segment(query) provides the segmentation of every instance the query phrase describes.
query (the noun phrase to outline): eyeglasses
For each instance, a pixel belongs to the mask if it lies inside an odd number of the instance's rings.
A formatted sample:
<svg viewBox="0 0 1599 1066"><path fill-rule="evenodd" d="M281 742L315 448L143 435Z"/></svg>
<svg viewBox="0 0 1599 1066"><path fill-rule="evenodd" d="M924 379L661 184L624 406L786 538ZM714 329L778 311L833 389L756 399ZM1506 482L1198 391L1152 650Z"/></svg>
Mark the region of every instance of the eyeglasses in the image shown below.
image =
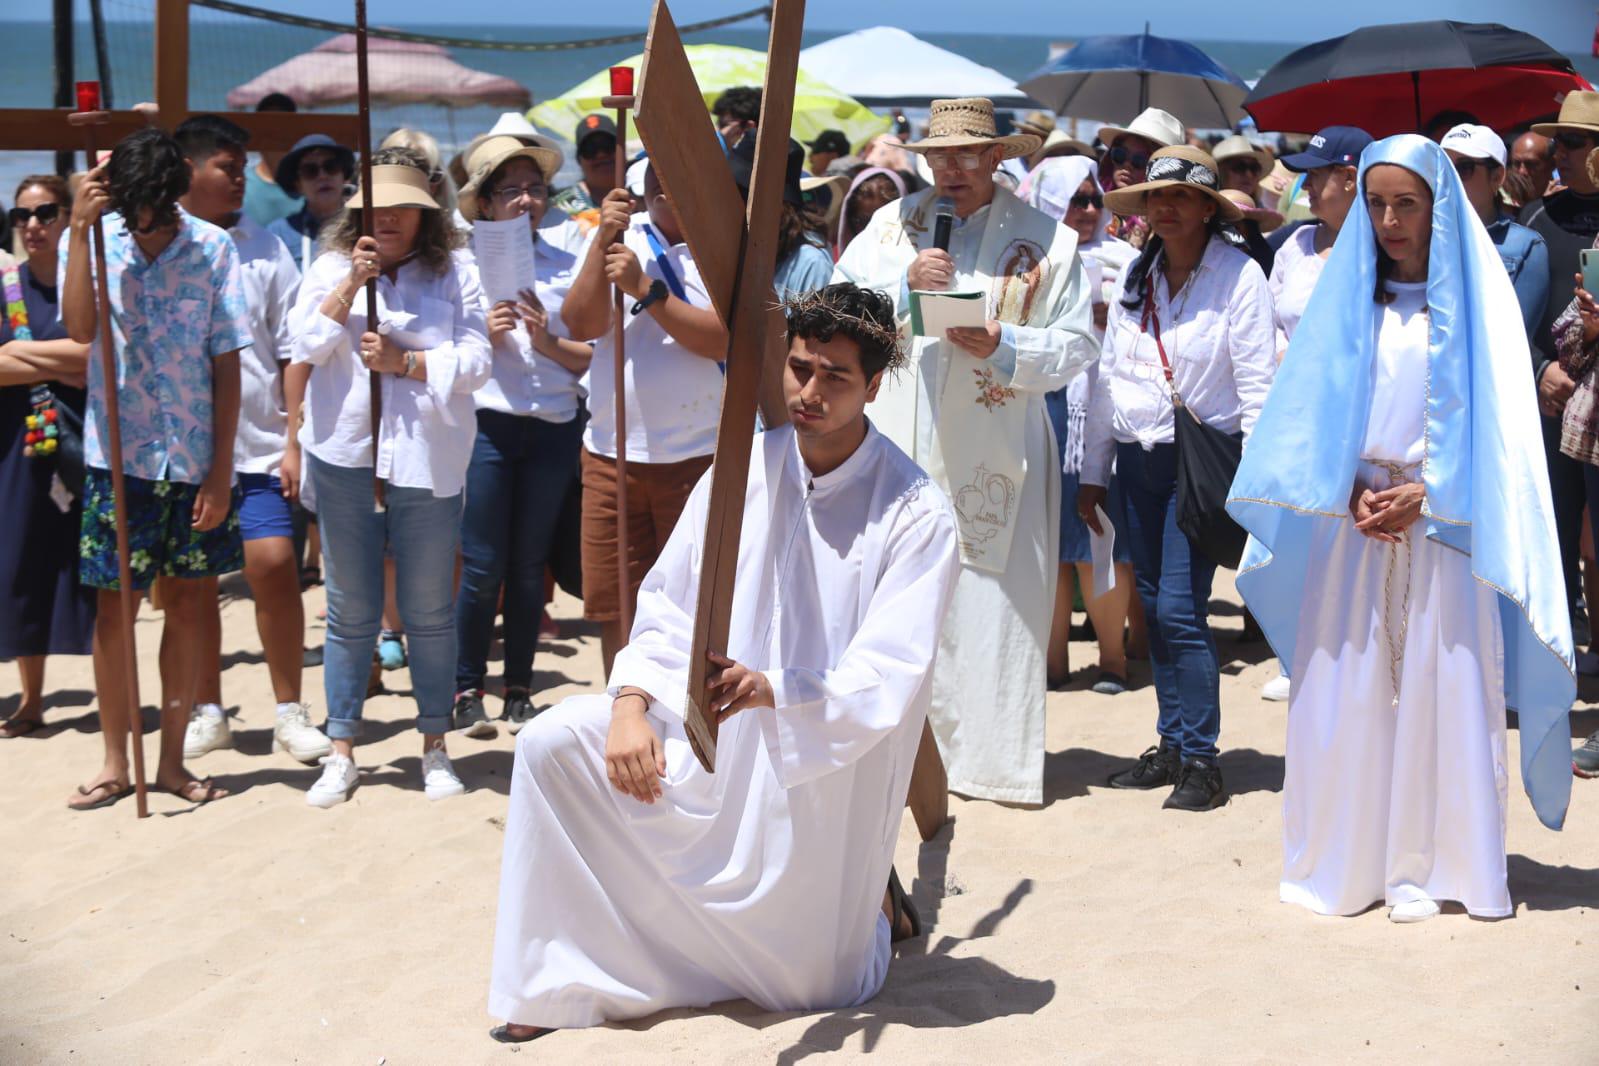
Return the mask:
<svg viewBox="0 0 1599 1066"><path fill-rule="evenodd" d="M493 198L498 204L509 205L522 198L535 201L547 199L549 188L545 185L530 185L526 186L506 186L494 189Z"/></svg>
<svg viewBox="0 0 1599 1066"><path fill-rule="evenodd" d="M37 218L40 224L47 226L54 222L60 215L62 208L60 204L54 202L43 204L33 209L18 206L9 210L9 218L11 225L16 228L24 227L32 218Z"/></svg>
<svg viewBox="0 0 1599 1066"><path fill-rule="evenodd" d="M1563 148L1569 151L1575 151L1594 146L1594 137L1586 134L1571 132L1561 132L1555 136L1554 140Z"/></svg>
<svg viewBox="0 0 1599 1066"><path fill-rule="evenodd" d="M320 164L313 160L302 160L298 167L298 173L301 179L313 179L320 175L345 177L345 169L342 162L336 158L323 160Z"/></svg>
<svg viewBox="0 0 1599 1066"><path fill-rule="evenodd" d="M1107 154L1113 164L1119 165L1125 163L1130 163L1133 169L1146 169L1150 159L1148 154L1141 152L1132 152L1120 145L1110 148Z"/></svg>
<svg viewBox="0 0 1599 1066"><path fill-rule="evenodd" d="M946 170L958 168L967 171L976 171L981 164L983 156L981 151L935 151L926 152L926 158L930 168Z"/></svg>
<svg viewBox="0 0 1599 1066"><path fill-rule="evenodd" d="M1072 196L1069 201L1069 208L1079 210L1085 210L1090 208L1099 209L1103 207L1103 195L1097 194L1077 194Z"/></svg>
<svg viewBox="0 0 1599 1066"><path fill-rule="evenodd" d="M1221 161L1220 165L1222 169L1260 175L1262 167L1258 159L1247 158L1234 158Z"/></svg>

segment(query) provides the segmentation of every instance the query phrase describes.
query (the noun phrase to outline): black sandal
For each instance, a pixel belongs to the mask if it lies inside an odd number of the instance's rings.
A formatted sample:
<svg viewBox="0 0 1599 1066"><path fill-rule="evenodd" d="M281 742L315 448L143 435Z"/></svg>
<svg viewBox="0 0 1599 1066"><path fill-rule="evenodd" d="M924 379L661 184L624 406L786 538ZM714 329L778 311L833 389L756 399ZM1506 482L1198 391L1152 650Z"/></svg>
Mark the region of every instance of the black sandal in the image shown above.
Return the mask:
<svg viewBox="0 0 1599 1066"><path fill-rule="evenodd" d="M489 1034L494 1041L510 1044L519 1044L529 1042L545 1036L554 1031L548 1028L535 1028L531 1034L526 1036L515 1036L510 1033L510 1022L491 1029Z"/></svg>
<svg viewBox="0 0 1599 1066"><path fill-rule="evenodd" d="M921 936L923 931L919 912L910 896L904 890L897 876L897 872L891 865L888 886L893 914L891 920L891 944ZM900 936L900 920L902 916L909 919L911 931L908 935Z"/></svg>

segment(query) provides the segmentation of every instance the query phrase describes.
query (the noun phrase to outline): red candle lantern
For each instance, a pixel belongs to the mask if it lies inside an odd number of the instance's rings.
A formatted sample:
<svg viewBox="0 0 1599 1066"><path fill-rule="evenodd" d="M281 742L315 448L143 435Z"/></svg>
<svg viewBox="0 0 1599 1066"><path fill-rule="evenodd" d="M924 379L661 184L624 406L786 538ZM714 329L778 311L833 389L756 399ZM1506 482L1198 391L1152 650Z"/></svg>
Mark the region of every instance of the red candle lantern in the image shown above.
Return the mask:
<svg viewBox="0 0 1599 1066"><path fill-rule="evenodd" d="M609 68L611 96L630 96L634 94L634 69L627 66L614 66Z"/></svg>
<svg viewBox="0 0 1599 1066"><path fill-rule="evenodd" d="M78 113L100 111L100 86L98 81L80 81L75 83L77 106Z"/></svg>

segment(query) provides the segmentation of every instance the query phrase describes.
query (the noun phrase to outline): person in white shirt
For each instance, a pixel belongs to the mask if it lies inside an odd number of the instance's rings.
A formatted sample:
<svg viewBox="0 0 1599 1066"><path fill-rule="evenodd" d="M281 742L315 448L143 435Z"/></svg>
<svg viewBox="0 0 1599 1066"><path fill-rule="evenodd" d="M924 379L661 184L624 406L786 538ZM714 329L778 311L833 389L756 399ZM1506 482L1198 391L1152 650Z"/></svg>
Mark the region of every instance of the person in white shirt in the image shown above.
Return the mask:
<svg viewBox="0 0 1599 1066"><path fill-rule="evenodd" d="M179 202L193 215L227 230L237 248L248 308L252 345L240 352L241 403L234 452L239 520L244 547L244 573L255 602L256 625L277 705L273 747L311 765L332 750L327 737L311 724L301 688L305 623L298 567L294 553L291 507L279 476L287 425L281 370L289 355L288 319L299 283L299 272L286 246L242 211L248 132L220 116L202 115L185 120L173 134L191 169L190 191ZM184 757L189 760L234 743L221 698L221 631L219 603L212 604L197 635L201 646L196 700L185 735Z"/></svg>
<svg viewBox="0 0 1599 1066"><path fill-rule="evenodd" d="M1077 507L1086 524L1099 531L1095 507L1104 502L1113 459L1124 497L1138 593L1145 607L1158 706L1158 745L1147 750L1135 766L1110 777L1112 787L1146 789L1173 786L1166 808L1209 811L1227 801L1216 747L1220 728L1219 658L1206 613L1216 563L1200 551L1178 527L1173 389L1193 416L1218 430L1246 438L1265 400L1275 368L1271 302L1264 273L1254 260L1220 236L1220 224L1241 217L1237 206L1220 194L1216 165L1208 154L1185 145L1157 151L1150 161L1148 181L1106 195L1109 209L1148 218L1153 238L1123 273L1119 297L1111 303L1098 379L1090 402Z"/></svg>
<svg viewBox="0 0 1599 1066"><path fill-rule="evenodd" d="M506 136L482 140L467 161L472 175L459 192L459 208L466 219L488 225L523 218L532 235L534 273L529 277L482 278L486 292L518 295L493 304L486 323L493 353L491 379L476 393L477 437L468 469L466 500L461 529L463 566L455 613L458 643L453 718L455 728L471 736L493 737L497 731L482 705L487 658L503 590L504 698L502 715L514 735L535 715L531 694L534 654L545 601L545 575L565 498L577 479L583 427L581 379L592 357L592 346L565 338L559 312L577 268L584 239L564 213L548 210L549 183L563 161L560 152ZM491 265L479 262L480 277Z"/></svg>
<svg viewBox="0 0 1599 1066"><path fill-rule="evenodd" d="M481 288L469 257L454 252L460 236L429 190L426 163L410 149L390 148L373 154L372 189L360 191L326 235L325 247L303 282L291 319L294 364L309 368L305 419L298 436L307 455L302 490L314 497L323 534L328 618L324 676L333 751L306 799L313 807L343 803L358 781L353 755L384 600L384 547L392 548L423 746L422 777L429 800L459 795L465 790L446 753L457 649L453 605L463 487L475 435L474 392L489 379L491 363ZM382 418L374 441L369 382L377 375ZM365 284L377 281L378 328L368 322ZM372 237L361 237L360 213L372 209ZM373 506L380 487L385 507Z"/></svg>
<svg viewBox="0 0 1599 1066"><path fill-rule="evenodd" d="M603 660L608 671L626 636L621 629L616 524L616 459L619 445L627 448L630 597L635 598L646 573L663 550L696 482L710 465L719 423L728 335L710 300L672 208L652 168L644 176L645 212L632 213L633 195L626 188L610 190L601 204L601 218L560 313L570 338L594 343L587 383L591 419L583 436L582 573L585 618L600 623ZM626 441L616 441L615 353L612 284L624 294ZM726 166L718 157L707 165Z"/></svg>
<svg viewBox="0 0 1599 1066"><path fill-rule="evenodd" d="M684 709L710 485L706 476L641 591L632 642L619 654L605 694L570 697L518 736L505 838L488 1008L509 1021L491 1034L504 1042L743 997L775 1012L856 1006L875 996L886 976L893 941L921 934L920 922L890 867L914 760L931 696L931 673L959 567L955 520L948 500L923 470L868 422L864 408L898 354L893 303L882 294L837 283L788 304L789 349L782 376L790 424L756 436L751 449L727 655L712 657L711 708L720 721L714 775L700 767L684 731Z"/></svg>

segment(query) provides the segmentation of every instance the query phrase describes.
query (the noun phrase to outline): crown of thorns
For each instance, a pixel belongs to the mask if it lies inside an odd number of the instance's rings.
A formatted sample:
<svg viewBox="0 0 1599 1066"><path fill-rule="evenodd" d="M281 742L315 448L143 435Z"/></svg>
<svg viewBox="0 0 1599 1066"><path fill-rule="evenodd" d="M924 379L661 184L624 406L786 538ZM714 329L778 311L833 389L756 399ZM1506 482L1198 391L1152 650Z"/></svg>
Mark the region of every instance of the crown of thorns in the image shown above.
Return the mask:
<svg viewBox="0 0 1599 1066"><path fill-rule="evenodd" d="M905 359L898 332L881 324L866 316L840 307L835 295L830 298L828 288L792 295L780 303L789 322L815 315L828 319L832 331L844 333L859 343L868 343L888 353L885 370L894 371L904 365ZM880 299L887 301L887 297L879 293L873 293Z"/></svg>

